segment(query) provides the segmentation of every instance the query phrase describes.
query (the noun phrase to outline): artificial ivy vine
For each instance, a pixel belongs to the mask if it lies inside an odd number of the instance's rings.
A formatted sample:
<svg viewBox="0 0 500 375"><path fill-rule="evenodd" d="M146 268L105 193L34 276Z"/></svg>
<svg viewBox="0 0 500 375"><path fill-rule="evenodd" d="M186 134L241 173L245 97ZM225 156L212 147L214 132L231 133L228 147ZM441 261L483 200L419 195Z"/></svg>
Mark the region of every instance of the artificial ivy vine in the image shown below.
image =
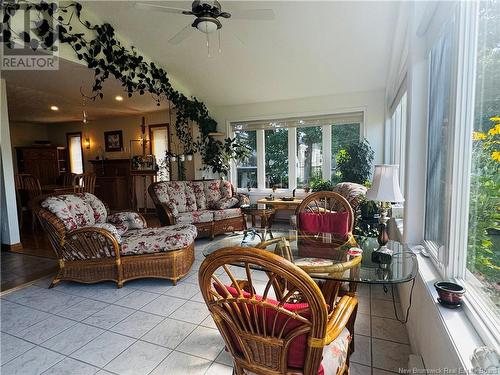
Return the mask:
<svg viewBox="0 0 500 375"><path fill-rule="evenodd" d="M211 168L214 173L228 174L230 159L241 159L247 156L249 151L246 147L237 143L235 139L227 138L221 142L208 134L217 130L217 122L210 116L205 104L194 97L190 99L177 91L171 85L166 71L152 62L146 61L133 46L128 50L116 38L114 29L110 24L94 25L82 17L82 4L74 3L59 7L56 3L41 2L36 4L26 1L7 2L2 0L3 20L1 25L2 41L8 47L13 49L16 39L34 50L38 49L53 50L57 40L71 46L79 60L84 61L90 69L94 70L95 78L90 99L103 98L102 85L111 75L120 81L130 97L135 93L142 95L149 91L159 106L162 100L169 100L174 106L176 113L176 132L187 153L200 152L206 169ZM26 30L18 34L11 29L11 19L19 9L26 11L38 11L38 19L33 30L38 39L32 38ZM194 143L189 127L189 121L197 123L200 130L200 138ZM88 32L84 33L75 32L72 23L75 18Z"/></svg>

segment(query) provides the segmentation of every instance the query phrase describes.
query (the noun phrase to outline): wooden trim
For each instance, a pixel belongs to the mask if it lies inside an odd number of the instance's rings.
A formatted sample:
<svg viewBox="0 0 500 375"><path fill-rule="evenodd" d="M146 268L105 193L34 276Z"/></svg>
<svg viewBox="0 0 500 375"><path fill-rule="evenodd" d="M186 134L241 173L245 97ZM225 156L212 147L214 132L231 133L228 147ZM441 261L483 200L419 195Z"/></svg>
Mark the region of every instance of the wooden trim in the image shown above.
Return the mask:
<svg viewBox="0 0 500 375"><path fill-rule="evenodd" d="M17 243L13 244L1 244L1 250L4 251L18 252L23 250L23 246L22 243Z"/></svg>
<svg viewBox="0 0 500 375"><path fill-rule="evenodd" d="M71 170L71 160L70 143L69 141L71 137L75 136L79 136L80 138L80 145L82 160L82 173L86 172L85 171L84 149L83 148L83 135L81 131L79 132L70 132L66 133L67 151L67 172L72 173L76 173Z"/></svg>

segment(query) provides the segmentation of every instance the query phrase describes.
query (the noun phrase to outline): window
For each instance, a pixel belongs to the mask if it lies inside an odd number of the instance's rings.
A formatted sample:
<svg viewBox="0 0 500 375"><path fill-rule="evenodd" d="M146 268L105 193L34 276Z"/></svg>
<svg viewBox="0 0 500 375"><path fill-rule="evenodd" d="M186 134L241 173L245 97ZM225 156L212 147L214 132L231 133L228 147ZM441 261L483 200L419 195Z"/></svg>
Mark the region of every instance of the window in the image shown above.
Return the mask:
<svg viewBox="0 0 500 375"><path fill-rule="evenodd" d="M157 176L158 181L166 181L170 180L170 165L168 160L167 162L166 153L169 148L169 129L168 125L149 125L149 133L151 145L151 154L155 156L156 162L158 167L158 171Z"/></svg>
<svg viewBox="0 0 500 375"><path fill-rule="evenodd" d="M82 136L82 132L76 132L74 133L67 133L67 142L70 170L71 173L79 174L83 174L83 159Z"/></svg>
<svg viewBox="0 0 500 375"><path fill-rule="evenodd" d="M361 131L360 127L360 123L356 123L346 124L341 123L339 124L333 124L331 127L331 152L332 160L331 167L332 175L334 174L336 167L336 157L339 151L349 145L355 143L359 142L360 138Z"/></svg>
<svg viewBox="0 0 500 375"><path fill-rule="evenodd" d="M407 95L405 91L396 106L390 120L390 154L389 156L391 164L399 164L399 181L402 191L404 191L405 154L406 131L407 101Z"/></svg>
<svg viewBox="0 0 500 375"><path fill-rule="evenodd" d="M277 128L275 129L265 130L265 174L266 188L289 188L288 173L288 129L282 128Z"/></svg>
<svg viewBox="0 0 500 375"><path fill-rule="evenodd" d="M468 288L479 296L483 308L496 320L497 324L500 320L500 291L499 287L500 277L500 55L498 48L500 41L500 2L485 1L479 3L479 14L475 85L476 89L472 142L468 231L466 267L465 277Z"/></svg>
<svg viewBox="0 0 500 375"><path fill-rule="evenodd" d="M304 188L309 186L313 180L322 179L330 180L334 174L335 157L338 151L350 144L359 141L362 133L363 113L359 112L351 113L252 121L231 123L231 129L238 142L249 147L252 151L251 155L245 160L234 163L231 172L232 182L240 189L247 189L254 188L261 190L276 188L292 190L296 188Z"/></svg>
<svg viewBox="0 0 500 375"><path fill-rule="evenodd" d="M322 127L318 126L308 127L297 128L297 159L298 163L297 168L297 187L302 188L307 185L309 185L312 179L322 179L322 166L323 162L322 147Z"/></svg>
<svg viewBox="0 0 500 375"><path fill-rule="evenodd" d="M448 248L448 234L450 209L449 205L450 197L451 179L450 175L451 167L451 159L453 147L453 123L450 119L451 108L450 103L452 82L451 78L452 68L454 27L451 21L445 28L443 32L430 52L428 116L427 137L426 195L425 206L425 219L424 238L434 255L442 261L442 257L446 255L446 251L441 250Z"/></svg>
<svg viewBox="0 0 500 375"><path fill-rule="evenodd" d="M235 131L235 138L239 144L247 146L252 151L249 157L237 163L237 188L257 188L257 148L256 131Z"/></svg>

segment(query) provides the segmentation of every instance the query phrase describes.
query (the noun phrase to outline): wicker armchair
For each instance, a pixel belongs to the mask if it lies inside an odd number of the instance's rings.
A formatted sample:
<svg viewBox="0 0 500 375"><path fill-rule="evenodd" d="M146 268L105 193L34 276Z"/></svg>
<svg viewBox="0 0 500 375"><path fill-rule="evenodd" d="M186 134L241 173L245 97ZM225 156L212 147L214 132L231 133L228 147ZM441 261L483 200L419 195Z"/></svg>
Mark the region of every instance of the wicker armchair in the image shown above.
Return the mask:
<svg viewBox="0 0 500 375"><path fill-rule="evenodd" d="M84 283L93 283L107 280L116 282L118 287L122 287L125 281L140 278L162 278L172 280L175 286L176 281L188 273L194 261L194 240L197 234L195 226L189 225L182 225L160 228L147 228L147 223L142 215L132 212L123 212L110 215L106 205L90 193L76 193L72 194L55 194L37 198L33 207L43 228L47 234L53 248L59 259L60 270L49 287L54 286L62 280L69 280Z"/></svg>
<svg viewBox="0 0 500 375"><path fill-rule="evenodd" d="M295 213L296 217L296 224L299 231L305 230L312 232L311 227L305 228L305 222L300 223L309 215L317 216L323 219L327 218L333 218L330 221L331 227L327 228L321 223L318 223L318 232L336 233L340 239L347 241L352 239L352 235L354 224L354 216L352 208L346 199L339 194L327 191L320 191L312 194L306 197L297 208Z"/></svg>
<svg viewBox="0 0 500 375"><path fill-rule="evenodd" d="M309 375L317 374L334 375L348 374L349 357L353 350L351 345L352 331L357 304L356 297L345 296L338 300L332 312L328 313L327 306L320 290L315 283L303 270L281 257L264 250L249 248L224 248L209 255L203 262L199 271L199 282L203 297L234 361L234 374L239 375L250 373L262 375L296 374ZM237 280L229 266L236 263L244 265L239 275L246 275L246 279ZM262 274L267 276L267 282L254 279L255 268L266 270ZM294 303L294 295L301 295L301 303ZM230 280L231 286L226 285L220 280Z"/></svg>

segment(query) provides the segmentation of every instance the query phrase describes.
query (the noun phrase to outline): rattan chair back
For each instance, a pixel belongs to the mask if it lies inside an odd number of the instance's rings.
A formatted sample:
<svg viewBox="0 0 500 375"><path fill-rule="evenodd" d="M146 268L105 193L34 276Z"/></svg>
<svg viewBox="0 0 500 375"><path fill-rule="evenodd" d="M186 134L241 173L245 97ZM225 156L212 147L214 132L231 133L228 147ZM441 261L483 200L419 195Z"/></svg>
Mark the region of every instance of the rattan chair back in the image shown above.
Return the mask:
<svg viewBox="0 0 500 375"><path fill-rule="evenodd" d="M321 191L312 194L306 197L297 208L296 213L297 227L300 231L300 212L307 212L319 214L324 214L336 212L348 212L348 229L349 233L352 233L354 224L354 214L350 205L346 199L338 193L327 191Z"/></svg>
<svg viewBox="0 0 500 375"><path fill-rule="evenodd" d="M85 174L80 174L75 176L74 180L75 192L82 193L86 192L89 193L94 194L96 181L96 174L92 173L83 173Z"/></svg>
<svg viewBox="0 0 500 375"><path fill-rule="evenodd" d="M29 174L23 174L19 177L20 181L19 183L20 185L22 190L24 190L27 194L30 202L34 199L42 195L42 191L40 183L37 177L34 176Z"/></svg>
<svg viewBox="0 0 500 375"><path fill-rule="evenodd" d="M199 272L199 283L203 297L214 320L225 341L227 349L233 355L236 374L244 374L244 370L257 374L271 375L288 374L293 371L288 366L290 344L300 335L307 335L303 349L304 357L303 375L316 375L322 359L322 345L317 345L325 338L328 315L325 301L318 286L305 272L284 258L261 249L232 247L218 250L208 256L201 265ZM300 296L300 302L309 304L302 311L291 311L283 307L287 303L294 302L295 296ZM259 272L263 277L255 279L256 269L266 269ZM238 268L229 266L238 262L245 267ZM261 281L267 277L267 281Z"/></svg>

